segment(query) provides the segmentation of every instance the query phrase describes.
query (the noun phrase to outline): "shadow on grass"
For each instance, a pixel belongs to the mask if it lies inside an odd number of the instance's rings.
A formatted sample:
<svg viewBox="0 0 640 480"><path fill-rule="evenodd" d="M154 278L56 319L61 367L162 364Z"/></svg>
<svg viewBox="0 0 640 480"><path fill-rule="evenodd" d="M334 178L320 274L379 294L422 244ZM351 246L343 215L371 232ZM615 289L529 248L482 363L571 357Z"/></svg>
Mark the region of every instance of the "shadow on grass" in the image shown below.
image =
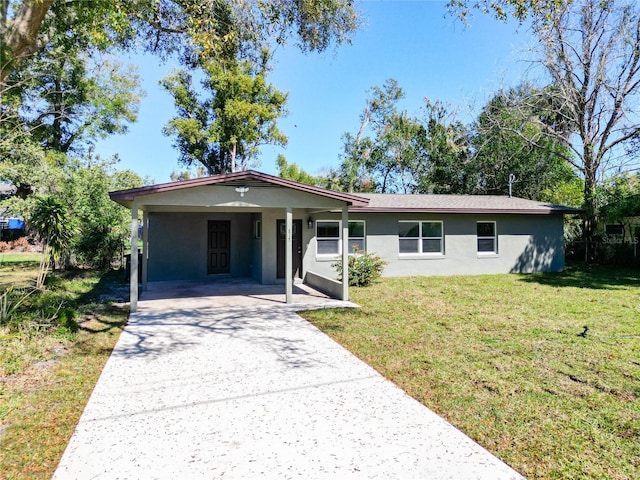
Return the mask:
<svg viewBox="0 0 640 480"><path fill-rule="evenodd" d="M522 282L533 283L538 283L544 285L556 287L568 287L592 289L615 289L629 287L640 287L640 270L615 266L595 265L579 263L581 264L575 264L567 265L566 271L557 273L540 273L525 275L521 277Z"/></svg>
<svg viewBox="0 0 640 480"><path fill-rule="evenodd" d="M72 283L77 283L81 284L84 281L91 281L94 277L99 276L98 281L92 285L90 289L74 296L71 300L73 307L78 307L95 303L102 304L112 302L123 302L128 301L128 296L129 290L127 286L123 286L121 279L122 275L121 271L115 270L111 270L100 272L79 269L60 272L48 276L46 282L46 288L55 291L70 291L68 286L71 286L71 293L75 288L79 291L84 289L80 286L74 288Z"/></svg>

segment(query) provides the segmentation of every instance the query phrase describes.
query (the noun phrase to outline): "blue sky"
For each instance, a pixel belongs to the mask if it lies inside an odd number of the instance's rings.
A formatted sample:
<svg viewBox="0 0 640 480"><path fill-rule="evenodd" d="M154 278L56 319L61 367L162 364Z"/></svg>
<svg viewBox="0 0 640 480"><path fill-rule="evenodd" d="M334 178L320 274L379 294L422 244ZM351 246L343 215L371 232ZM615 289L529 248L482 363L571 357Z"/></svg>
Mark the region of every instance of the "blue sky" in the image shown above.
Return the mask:
<svg viewBox="0 0 640 480"><path fill-rule="evenodd" d="M525 29L513 24L504 24L477 12L466 27L447 13L443 1L362 1L357 3L364 24L351 43L321 54L302 54L293 45L277 49L269 80L278 89L289 93L287 108L290 114L279 121L279 128L290 138L286 148L266 147L262 150L260 171L277 174L276 159L278 152L311 174L324 168L339 165L343 133L357 131L369 87L382 85L387 78L395 78L407 94L400 107L418 117L425 98L443 100L459 110L461 120L468 122L500 86L514 86L526 77L531 78L525 51L529 38ZM172 148L171 139L162 135L162 128L175 113L172 98L158 86L158 81L173 71L175 64L160 64L155 57L140 55L122 58L128 62L137 64L146 95L141 104L138 122L130 127L129 132L98 142L95 151L105 158L118 153L121 159L118 168L132 170L157 182L169 182L171 171L185 170L178 162L178 152Z"/></svg>

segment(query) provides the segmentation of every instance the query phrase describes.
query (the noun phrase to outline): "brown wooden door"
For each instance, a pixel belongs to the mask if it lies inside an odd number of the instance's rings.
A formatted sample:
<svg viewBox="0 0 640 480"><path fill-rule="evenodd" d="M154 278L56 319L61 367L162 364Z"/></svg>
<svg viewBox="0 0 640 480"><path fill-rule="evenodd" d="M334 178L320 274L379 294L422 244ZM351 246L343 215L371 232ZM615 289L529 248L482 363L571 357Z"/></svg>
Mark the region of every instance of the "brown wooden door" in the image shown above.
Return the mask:
<svg viewBox="0 0 640 480"><path fill-rule="evenodd" d="M230 221L208 221L208 274L226 274L230 273Z"/></svg>
<svg viewBox="0 0 640 480"><path fill-rule="evenodd" d="M302 220L293 220L292 225L292 278L298 277L301 278L302 272ZM286 224L285 220L277 220L277 278L285 278L285 258L286 236Z"/></svg>

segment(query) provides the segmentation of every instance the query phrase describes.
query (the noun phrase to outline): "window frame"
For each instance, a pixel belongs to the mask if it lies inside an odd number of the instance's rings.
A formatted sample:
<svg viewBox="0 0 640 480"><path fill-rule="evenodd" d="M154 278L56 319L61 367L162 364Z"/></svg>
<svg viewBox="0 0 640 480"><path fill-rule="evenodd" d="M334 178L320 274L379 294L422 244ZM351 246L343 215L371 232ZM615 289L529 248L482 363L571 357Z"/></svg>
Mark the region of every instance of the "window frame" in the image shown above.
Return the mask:
<svg viewBox="0 0 640 480"><path fill-rule="evenodd" d="M625 228L623 224L619 223L610 223L604 225L604 234L607 236L613 236L624 237L625 233ZM609 227L616 227L615 230L620 230L620 232L618 233L610 233L608 230L612 229Z"/></svg>
<svg viewBox="0 0 640 480"><path fill-rule="evenodd" d="M350 231L349 234L348 241L349 255L356 255L356 253L352 251L351 246L351 240L357 240L361 239L362 241L359 247L359 251L366 252L366 220L349 220L348 222L349 224L356 223L361 223L363 226L363 236L352 237ZM342 234L342 229L341 232Z"/></svg>
<svg viewBox="0 0 640 480"><path fill-rule="evenodd" d="M418 236L414 237L400 237L400 229L398 228L398 253L399 257L421 256L422 257L445 257L445 239L444 220L398 220L398 227L402 223L418 223ZM414 252L400 252L401 239L415 239L418 244L418 251ZM440 225L440 237L425 236L423 230L423 223L435 223ZM424 240L433 240L436 239L440 241L440 252L425 252L423 244Z"/></svg>
<svg viewBox="0 0 640 480"><path fill-rule="evenodd" d="M476 221L476 251L477 255L482 256L492 256L498 255L498 242L497 221ZM479 224L493 224L493 236L488 236L486 235L482 236L478 234L478 228ZM481 251L479 248L479 240L487 240L489 239L493 240L493 249L490 251Z"/></svg>
<svg viewBox="0 0 640 480"><path fill-rule="evenodd" d="M316 252L316 258L329 258L333 259L341 255L342 255L342 220L324 219L316 219L315 224ZM322 223L337 223L339 236L337 237L320 237L318 234L318 226ZM338 241L337 253L319 253L318 248L318 239ZM349 220L349 224L354 223L361 223L363 226L363 236L353 237L349 236L348 241L355 240L362 240L359 250L366 251L366 220ZM348 255L355 255L355 253L350 251Z"/></svg>

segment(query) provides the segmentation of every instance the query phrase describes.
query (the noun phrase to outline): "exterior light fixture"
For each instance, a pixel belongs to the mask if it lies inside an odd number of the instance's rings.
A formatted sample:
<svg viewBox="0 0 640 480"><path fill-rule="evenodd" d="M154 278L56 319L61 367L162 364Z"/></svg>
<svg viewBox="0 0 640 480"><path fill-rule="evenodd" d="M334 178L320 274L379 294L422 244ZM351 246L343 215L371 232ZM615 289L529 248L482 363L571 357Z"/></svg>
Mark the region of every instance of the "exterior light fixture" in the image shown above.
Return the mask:
<svg viewBox="0 0 640 480"><path fill-rule="evenodd" d="M249 191L249 187L245 186L239 186L235 188L235 191L239 193L241 197L244 197L244 194Z"/></svg>
<svg viewBox="0 0 640 480"><path fill-rule="evenodd" d="M307 221L307 223L308 229L312 229L313 227L313 221L311 217L309 217Z"/></svg>

